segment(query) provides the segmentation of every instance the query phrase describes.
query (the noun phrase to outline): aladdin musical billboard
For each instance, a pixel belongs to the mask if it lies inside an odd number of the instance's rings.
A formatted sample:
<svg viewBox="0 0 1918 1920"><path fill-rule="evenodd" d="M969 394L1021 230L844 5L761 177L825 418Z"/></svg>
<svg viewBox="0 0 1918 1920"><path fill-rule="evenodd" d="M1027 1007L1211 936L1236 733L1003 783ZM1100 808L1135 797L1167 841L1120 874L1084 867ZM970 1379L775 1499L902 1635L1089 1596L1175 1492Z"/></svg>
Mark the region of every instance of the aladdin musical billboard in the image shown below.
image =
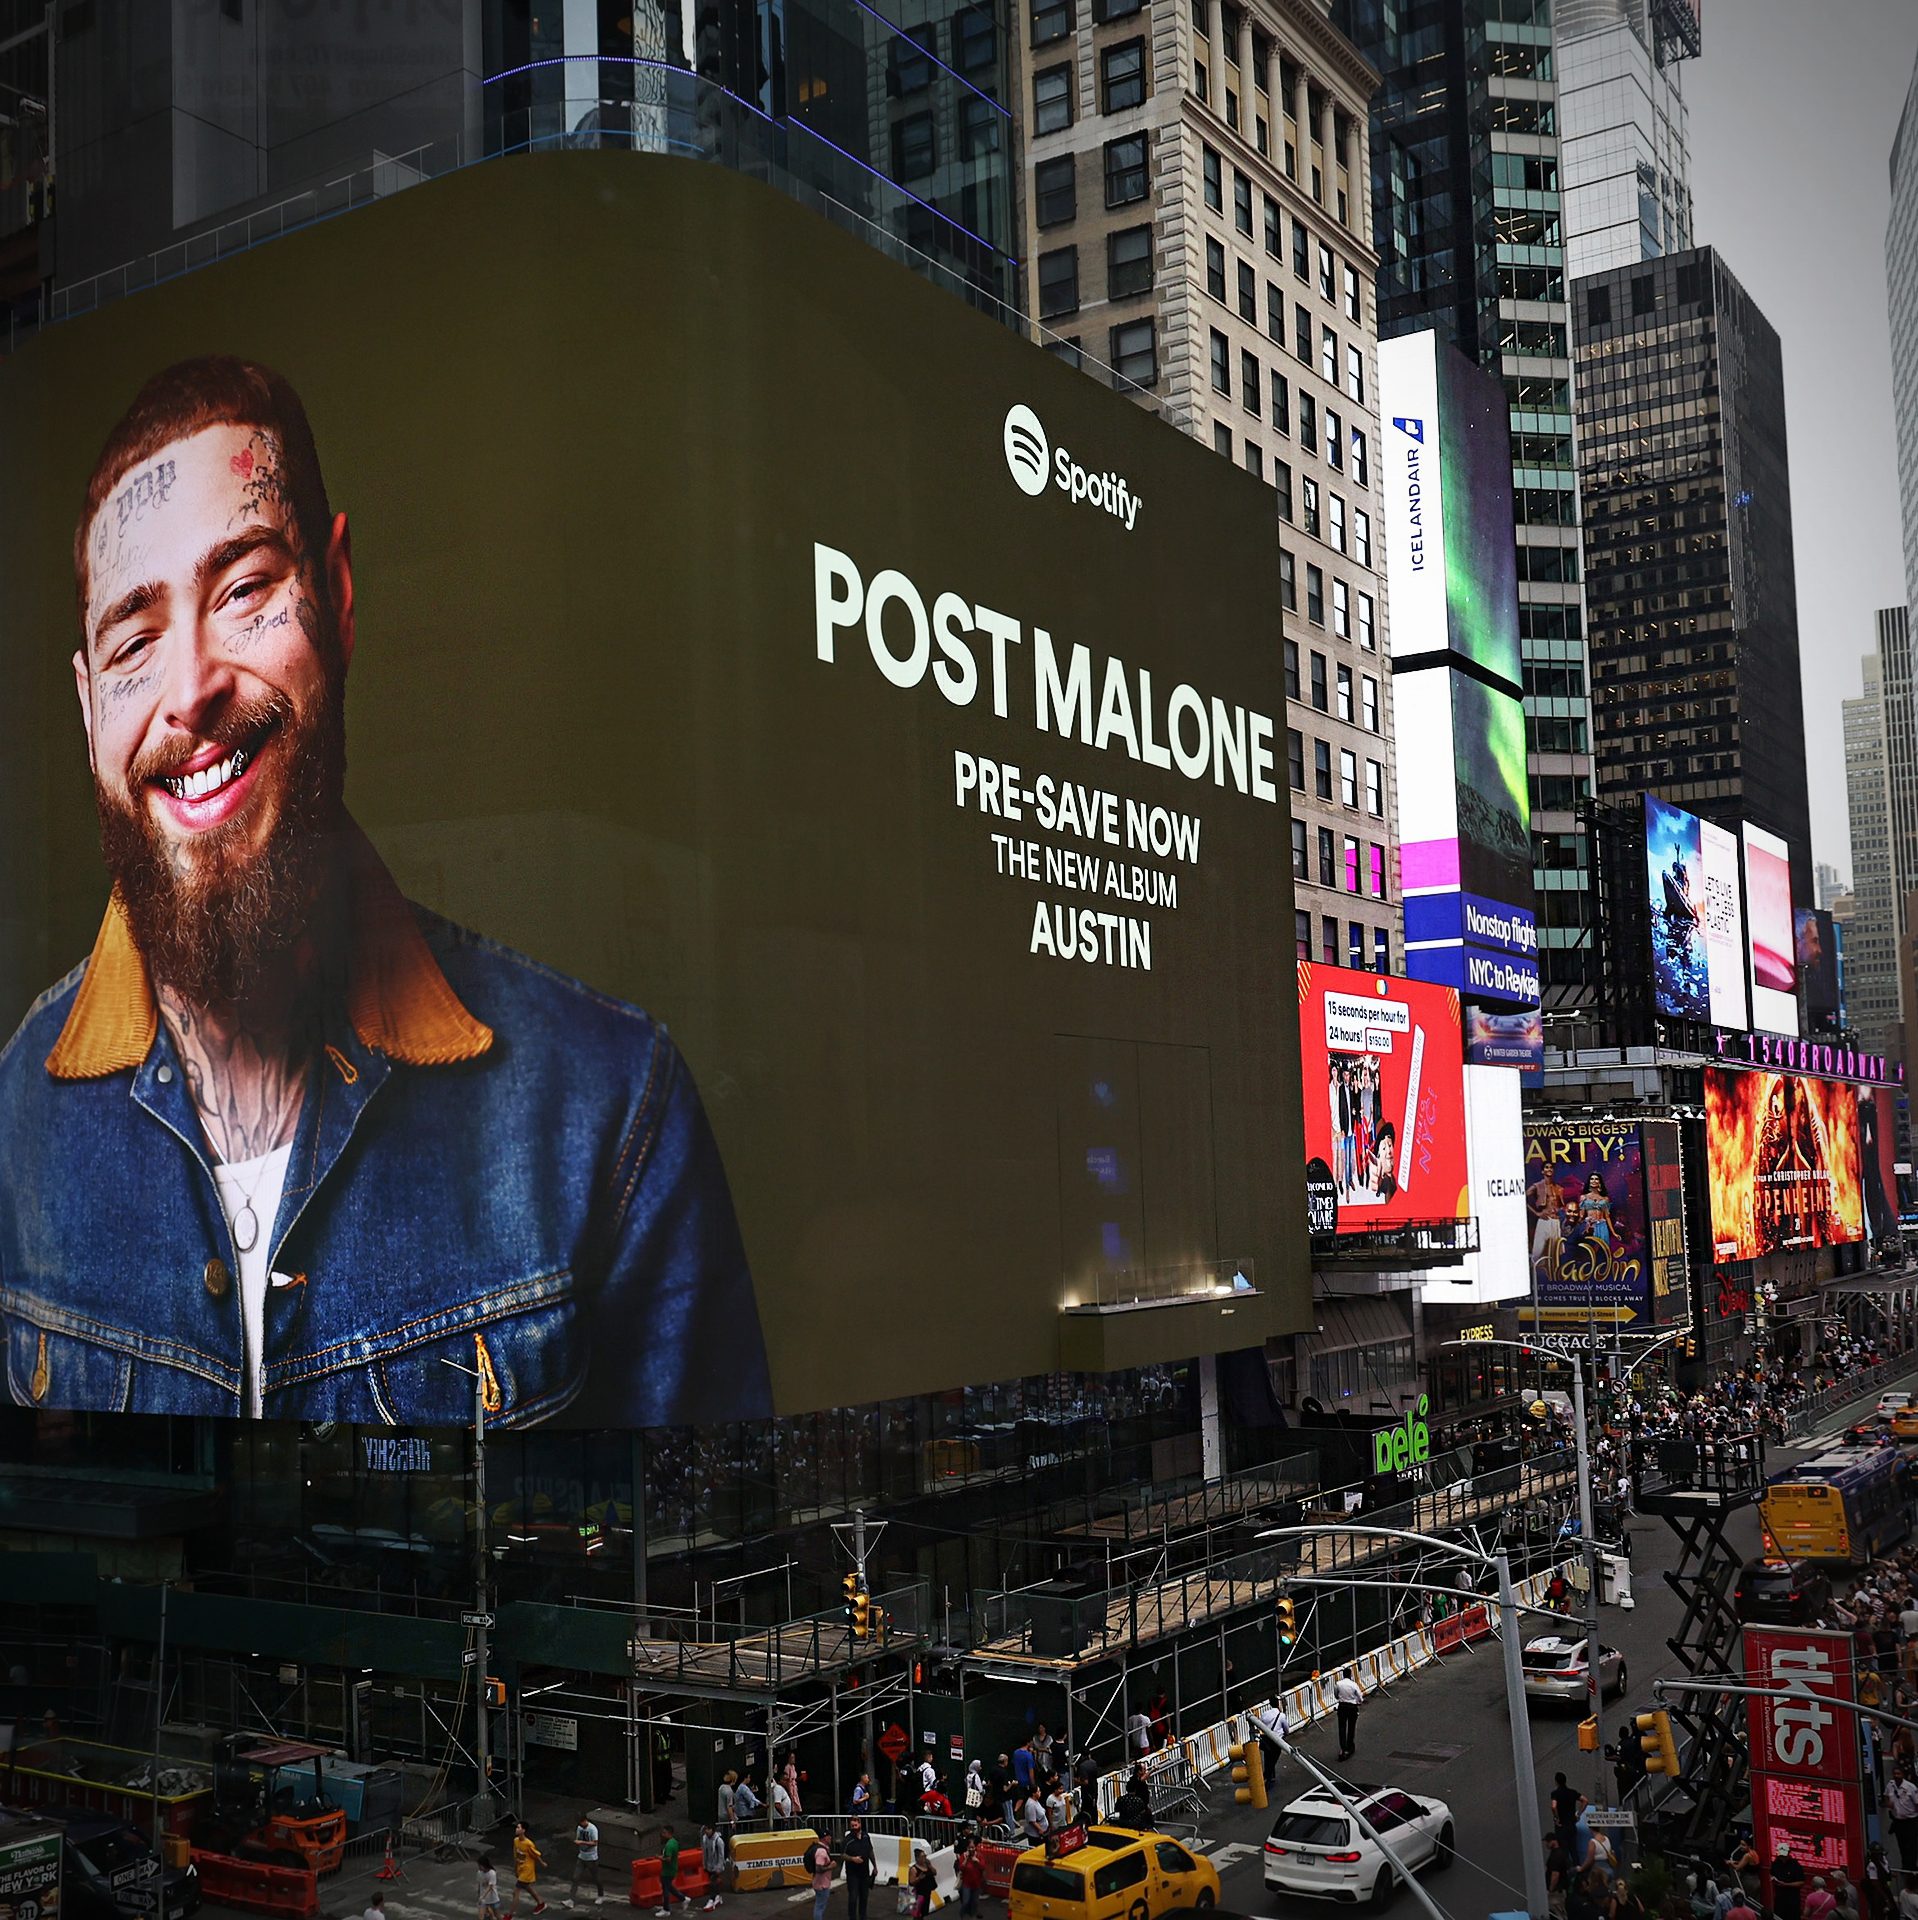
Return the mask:
<svg viewBox="0 0 1918 1920"><path fill-rule="evenodd" d="M1676 1318L1683 1305L1682 1194L1676 1180L1676 1127L1669 1121L1643 1123L1551 1114L1529 1128L1526 1135L1526 1192L1534 1314L1528 1304L1520 1316L1541 1326L1586 1323L1642 1328Z"/></svg>
<svg viewBox="0 0 1918 1920"><path fill-rule="evenodd" d="M1079 1303L1151 1276L1183 1299L1153 1323L1180 1354L1249 1345L1308 1317L1285 788L1269 637L1277 584L1269 489L788 200L733 172L672 159L572 151L464 171L51 328L0 363L0 634L23 752L0 757L9 832L0 851L0 1307L9 1399L21 1406L424 1425L569 1423L617 1428L756 1418L1055 1370ZM1424 1129L1399 1184L1459 1190ZM854 1339L881 1301L909 1336ZM474 299L475 261L511 261ZM1252 1283L1206 1306L1221 1271Z"/></svg>
<svg viewBox="0 0 1918 1920"><path fill-rule="evenodd" d="M1423 982L1300 961L1297 966L1299 1048L1303 1095L1308 1204L1314 1235L1355 1235L1418 1224L1465 1219L1470 1211L1460 1001L1457 991Z"/></svg>
<svg viewBox="0 0 1918 1920"><path fill-rule="evenodd" d="M1736 1071L1712 1067L1705 1074L1709 1190L1715 1259L1725 1261L1859 1241L1865 1234L1858 1090L1850 1084L1789 1073Z"/></svg>

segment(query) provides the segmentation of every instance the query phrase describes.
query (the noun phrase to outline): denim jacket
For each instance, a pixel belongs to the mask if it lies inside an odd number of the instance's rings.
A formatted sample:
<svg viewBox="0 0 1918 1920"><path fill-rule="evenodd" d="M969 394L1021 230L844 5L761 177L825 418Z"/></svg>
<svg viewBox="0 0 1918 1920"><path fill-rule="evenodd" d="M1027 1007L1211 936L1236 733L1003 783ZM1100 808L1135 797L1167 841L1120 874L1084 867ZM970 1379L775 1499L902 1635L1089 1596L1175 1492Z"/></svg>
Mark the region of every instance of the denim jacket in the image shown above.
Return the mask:
<svg viewBox="0 0 1918 1920"><path fill-rule="evenodd" d="M689 1071L665 1030L644 1014L410 905L358 829L351 829L352 950L340 1002L324 1009L324 1047L312 1067L271 1238L262 1409L266 1417L453 1426L472 1422L476 1374L489 1425L528 1426L564 1413L570 1425L647 1426L765 1417L771 1411L767 1362L751 1281L721 1160ZM239 1267L198 1116L117 896L88 961L40 998L0 1056L0 1317L10 1400L73 1410L237 1415L245 1408Z"/></svg>

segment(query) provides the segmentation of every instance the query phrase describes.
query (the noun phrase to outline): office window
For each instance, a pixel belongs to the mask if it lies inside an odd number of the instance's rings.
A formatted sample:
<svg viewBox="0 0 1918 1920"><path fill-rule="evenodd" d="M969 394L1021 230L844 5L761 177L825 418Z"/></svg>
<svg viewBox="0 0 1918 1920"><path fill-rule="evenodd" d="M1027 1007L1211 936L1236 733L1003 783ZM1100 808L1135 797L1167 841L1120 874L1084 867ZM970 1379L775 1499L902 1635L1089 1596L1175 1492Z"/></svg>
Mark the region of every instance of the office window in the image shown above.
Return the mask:
<svg viewBox="0 0 1918 1920"><path fill-rule="evenodd" d="M1194 89L1196 96L1201 103L1209 102L1209 82L1207 69L1204 62L1194 62Z"/></svg>
<svg viewBox="0 0 1918 1920"><path fill-rule="evenodd" d="M1248 236L1253 234L1253 207L1252 184L1248 176L1234 168L1234 221L1239 231Z"/></svg>
<svg viewBox="0 0 1918 1920"><path fill-rule="evenodd" d="M1210 331L1210 360L1212 385L1221 395L1230 396L1230 371L1229 344L1224 334L1215 329Z"/></svg>
<svg viewBox="0 0 1918 1920"><path fill-rule="evenodd" d="M1258 319L1257 282L1253 268L1244 261L1236 261L1238 306L1240 317L1245 321L1256 326Z"/></svg>
<svg viewBox="0 0 1918 1920"><path fill-rule="evenodd" d="M1361 487L1369 487L1369 457L1367 437L1363 429L1355 426L1351 430L1352 457L1351 462L1354 481Z"/></svg>
<svg viewBox="0 0 1918 1920"><path fill-rule="evenodd" d="M1321 711L1329 711L1329 688L1326 656L1314 650L1310 655L1310 696L1312 706Z"/></svg>
<svg viewBox="0 0 1918 1920"><path fill-rule="evenodd" d="M1313 744L1314 756L1314 782L1318 798L1330 800L1333 795L1331 749L1329 743L1315 739Z"/></svg>
<svg viewBox="0 0 1918 1920"><path fill-rule="evenodd" d="M975 5L962 9L955 17L956 64L962 73L973 77L987 72L995 66L997 59L997 31L992 9L984 5Z"/></svg>
<svg viewBox="0 0 1918 1920"><path fill-rule="evenodd" d="M1242 463L1246 471L1254 477L1263 480L1262 450L1247 439L1243 446Z"/></svg>
<svg viewBox="0 0 1918 1920"><path fill-rule="evenodd" d="M1329 888L1336 885L1336 837L1331 829L1321 826L1317 829L1318 883Z"/></svg>
<svg viewBox="0 0 1918 1920"><path fill-rule="evenodd" d="M1242 349L1240 353L1241 383L1241 399L1245 410L1255 418L1261 414L1263 384L1259 362L1250 352Z"/></svg>
<svg viewBox="0 0 1918 1920"><path fill-rule="evenodd" d="M1388 929L1374 928L1373 933L1373 970L1381 975L1390 973L1390 950ZM1379 883L1377 894L1380 899L1384 898L1383 873L1383 854L1381 849L1373 848L1374 855L1379 863Z"/></svg>
<svg viewBox="0 0 1918 1920"><path fill-rule="evenodd" d="M1301 452L1310 455L1318 451L1317 402L1310 393L1302 389L1298 397L1299 443Z"/></svg>
<svg viewBox="0 0 1918 1920"><path fill-rule="evenodd" d="M1075 24L1073 0L1033 0L1031 12L1032 30L1032 44L1035 48L1053 43L1067 36Z"/></svg>
<svg viewBox="0 0 1918 1920"><path fill-rule="evenodd" d="M1336 470L1343 469L1344 435L1342 417L1334 410L1327 407L1324 411L1324 434L1325 456L1328 464Z"/></svg>
<svg viewBox="0 0 1918 1920"><path fill-rule="evenodd" d="M1152 235L1150 226L1141 225L1109 233L1107 242L1108 262L1108 297L1119 298L1150 289L1153 283Z"/></svg>
<svg viewBox="0 0 1918 1920"><path fill-rule="evenodd" d="M1300 698L1300 656L1297 641L1287 639L1282 642L1282 650L1285 690L1290 699Z"/></svg>
<svg viewBox="0 0 1918 1920"><path fill-rule="evenodd" d="M1206 281L1208 295L1222 302L1226 299L1225 255L1222 242L1208 235L1205 239Z"/></svg>
<svg viewBox="0 0 1918 1920"><path fill-rule="evenodd" d="M1145 0L1095 0L1095 19L1101 22L1109 22L1135 15L1141 11Z"/></svg>
<svg viewBox="0 0 1918 1920"><path fill-rule="evenodd" d="M1379 761L1368 759L1366 763L1366 798L1367 810L1374 818L1384 818L1384 769Z"/></svg>
<svg viewBox="0 0 1918 1920"><path fill-rule="evenodd" d="M934 68L932 56L937 51L937 29L930 23L899 29L888 45L888 92L896 98L924 90L931 84Z"/></svg>
<svg viewBox="0 0 1918 1920"><path fill-rule="evenodd" d="M1361 592L1357 596L1357 617L1358 641L1363 650L1376 652L1377 644L1374 602L1372 596Z"/></svg>
<svg viewBox="0 0 1918 1920"><path fill-rule="evenodd" d="M1354 508L1354 556L1364 565L1369 567L1373 564L1371 532L1369 513L1361 508Z"/></svg>
<svg viewBox="0 0 1918 1920"><path fill-rule="evenodd" d="M1589 327L1598 328L1609 325L1612 317L1611 290L1608 285L1589 286L1587 292L1587 319Z"/></svg>
<svg viewBox="0 0 1918 1920"><path fill-rule="evenodd" d="M1296 557L1286 549L1280 548L1280 581L1281 603L1284 610L1297 612ZM1293 645L1294 657L1294 677L1296 680L1296 643L1287 643ZM1298 690L1296 684L1288 689L1294 698L1298 696Z"/></svg>
<svg viewBox="0 0 1918 1920"><path fill-rule="evenodd" d="M1229 125L1236 131L1240 129L1239 100L1237 92L1228 85L1225 96L1225 116Z"/></svg>
<svg viewBox="0 0 1918 1920"><path fill-rule="evenodd" d="M1269 130L1267 121L1264 116L1254 114L1255 132L1255 144L1261 155L1269 155Z"/></svg>
<svg viewBox="0 0 1918 1920"><path fill-rule="evenodd" d="M1353 718L1354 679L1351 668L1341 664L1336 667L1336 713L1341 720L1350 723Z"/></svg>
<svg viewBox="0 0 1918 1920"><path fill-rule="evenodd" d="M1079 304L1077 254L1076 245L1039 254L1038 265L1039 312L1043 319L1075 312Z"/></svg>
<svg viewBox="0 0 1918 1920"><path fill-rule="evenodd" d="M1266 252L1275 258L1281 257L1282 252L1281 229L1281 212L1278 202L1267 194L1263 199L1264 243Z"/></svg>
<svg viewBox="0 0 1918 1920"><path fill-rule="evenodd" d="M1346 392L1348 397L1356 403L1363 404L1365 396L1364 360L1362 347L1348 344L1346 348Z"/></svg>
<svg viewBox="0 0 1918 1920"><path fill-rule="evenodd" d="M998 152L1004 130L1004 118L993 101L981 95L969 94L962 100L961 121L961 157L969 160Z"/></svg>
<svg viewBox="0 0 1918 1920"><path fill-rule="evenodd" d="M1105 202L1108 208L1116 208L1144 199L1148 191L1147 137L1140 133L1107 142L1104 149Z"/></svg>
<svg viewBox="0 0 1918 1920"><path fill-rule="evenodd" d="M902 181L923 178L935 170L936 154L933 115L928 111L908 116L894 123L892 133L894 178Z"/></svg>
<svg viewBox="0 0 1918 1920"><path fill-rule="evenodd" d="M1656 310L1655 282L1651 275L1635 276L1631 282L1631 307L1633 317L1646 317Z"/></svg>
<svg viewBox="0 0 1918 1920"><path fill-rule="evenodd" d="M1324 623L1324 590L1322 569L1309 563L1306 570L1307 580L1307 616L1311 623L1322 627Z"/></svg>
<svg viewBox="0 0 1918 1920"><path fill-rule="evenodd" d="M1296 954L1299 959L1310 960L1312 953L1312 916L1308 911L1295 911L1295 932Z"/></svg>
<svg viewBox="0 0 1918 1920"><path fill-rule="evenodd" d="M1362 676L1361 687L1361 723L1367 731L1378 734L1381 724L1379 690L1379 681L1371 675Z"/></svg>
<svg viewBox="0 0 1918 1920"><path fill-rule="evenodd" d="M1034 170L1035 213L1038 225L1044 227L1069 221L1076 217L1076 159L1069 155L1039 163Z"/></svg>
<svg viewBox="0 0 1918 1920"><path fill-rule="evenodd" d="M1124 323L1111 329L1109 357L1115 373L1128 382L1139 387L1153 387L1157 379L1155 330L1153 320L1146 318Z"/></svg>
<svg viewBox="0 0 1918 1920"><path fill-rule="evenodd" d="M1078 370L1083 370L1084 362L1081 336L1074 335L1047 340L1043 345L1043 350Z"/></svg>
<svg viewBox="0 0 1918 1920"><path fill-rule="evenodd" d="M1288 729L1288 765L1290 784L1293 790L1303 793L1306 787L1303 736L1298 729Z"/></svg>
<svg viewBox="0 0 1918 1920"><path fill-rule="evenodd" d="M1361 884L1361 867L1360 844L1356 837L1346 835L1343 840L1343 879L1345 892L1355 895L1359 893ZM1361 940L1357 949L1357 958L1351 962L1356 967L1363 965L1364 948ZM1353 922L1354 933L1362 935L1363 929Z"/></svg>
<svg viewBox="0 0 1918 1920"><path fill-rule="evenodd" d="M1318 482L1306 478L1302 483L1302 523L1307 534L1318 538L1321 529Z"/></svg>
<svg viewBox="0 0 1918 1920"><path fill-rule="evenodd" d="M1223 211L1223 179L1221 158L1218 152L1207 145L1202 145L1202 169L1205 204L1214 211Z"/></svg>
<svg viewBox="0 0 1918 1920"><path fill-rule="evenodd" d="M1328 521L1328 543L1340 553L1346 552L1346 503L1342 497L1334 493L1327 494Z"/></svg>
<svg viewBox="0 0 1918 1920"><path fill-rule="evenodd" d="M1332 601L1332 629L1339 637L1350 638L1349 590L1346 582L1335 577L1331 583ZM1344 710L1341 717L1350 720L1350 672L1343 667L1339 670L1343 680Z"/></svg>
<svg viewBox="0 0 1918 1920"><path fill-rule="evenodd" d="M1102 49L1100 58L1102 111L1109 113L1142 105L1146 97L1144 43L1141 37Z"/></svg>
<svg viewBox="0 0 1918 1920"><path fill-rule="evenodd" d="M1334 916L1321 916L1321 952L1324 964L1336 966L1339 962L1339 920Z"/></svg>
<svg viewBox="0 0 1918 1920"><path fill-rule="evenodd" d="M1280 519L1289 522L1294 518L1294 508L1292 486L1292 472L1289 464L1281 459L1274 459L1274 480L1277 496L1277 514Z"/></svg>
<svg viewBox="0 0 1918 1920"><path fill-rule="evenodd" d="M1351 750L1340 750L1340 797L1343 804L1356 809L1359 804L1357 756Z"/></svg>
<svg viewBox="0 0 1918 1920"><path fill-rule="evenodd" d="M1339 353L1337 337L1332 328L1323 325L1320 330L1321 347L1319 365L1320 376L1331 386L1336 386L1338 379Z"/></svg>
<svg viewBox="0 0 1918 1920"><path fill-rule="evenodd" d="M1342 268L1344 300L1343 304L1346 317L1357 324L1362 320L1361 296L1358 273L1353 266L1347 265Z"/></svg>
<svg viewBox="0 0 1918 1920"><path fill-rule="evenodd" d="M1067 129L1073 122L1072 71L1066 64L1035 72L1033 82L1034 118L1035 131L1042 134Z"/></svg>
<svg viewBox="0 0 1918 1920"><path fill-rule="evenodd" d="M1348 948L1347 963L1353 970L1362 970L1365 962L1366 940L1367 930L1363 922L1353 921L1348 923ZM1356 870L1356 848L1351 859L1355 875L1350 891L1357 893Z"/></svg>
<svg viewBox="0 0 1918 1920"><path fill-rule="evenodd" d="M1215 423L1213 432L1215 451L1229 460L1232 452L1232 437L1230 428L1223 423Z"/></svg>
<svg viewBox="0 0 1918 1920"><path fill-rule="evenodd" d="M1271 371L1271 415L1274 428L1281 433L1290 435L1290 403L1289 384L1285 376L1276 368Z"/></svg>
<svg viewBox="0 0 1918 1920"><path fill-rule="evenodd" d="M1285 307L1284 300L1277 286L1267 281L1265 289L1266 297L1266 330L1269 337L1279 344L1283 345L1285 328Z"/></svg>
<svg viewBox="0 0 1918 1920"><path fill-rule="evenodd" d="M1312 327L1311 316L1308 309L1301 305L1295 309L1295 352L1300 361L1308 366L1312 365Z"/></svg>
<svg viewBox="0 0 1918 1920"><path fill-rule="evenodd" d="M1295 818L1291 822L1292 868L1295 878L1309 880L1310 874L1308 850L1308 833L1306 823Z"/></svg>
<svg viewBox="0 0 1918 1920"><path fill-rule="evenodd" d="M1291 227L1292 251L1292 263L1295 276L1302 281L1309 281L1309 254L1310 242L1308 233L1303 223L1294 218Z"/></svg>
<svg viewBox="0 0 1918 1920"><path fill-rule="evenodd" d="M1317 247L1318 279L1318 290L1321 298L1329 303L1334 300L1334 256L1331 248L1321 241Z"/></svg>

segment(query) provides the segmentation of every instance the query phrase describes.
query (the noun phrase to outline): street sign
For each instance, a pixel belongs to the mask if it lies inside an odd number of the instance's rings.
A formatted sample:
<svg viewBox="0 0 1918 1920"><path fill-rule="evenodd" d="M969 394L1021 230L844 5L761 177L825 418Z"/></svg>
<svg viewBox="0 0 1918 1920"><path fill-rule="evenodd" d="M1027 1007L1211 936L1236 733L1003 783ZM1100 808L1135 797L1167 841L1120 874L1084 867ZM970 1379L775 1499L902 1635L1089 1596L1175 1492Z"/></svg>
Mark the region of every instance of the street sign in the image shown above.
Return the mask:
<svg viewBox="0 0 1918 1920"><path fill-rule="evenodd" d="M897 1763L909 1749L910 1741L905 1731L895 1723L891 1723L880 1735L877 1743L880 1750L887 1758Z"/></svg>
<svg viewBox="0 0 1918 1920"><path fill-rule="evenodd" d="M461 1625L467 1629L480 1628L491 1629L495 1623L494 1615L490 1612L468 1611L461 1614Z"/></svg>
<svg viewBox="0 0 1918 1920"><path fill-rule="evenodd" d="M1596 1808L1588 1806L1584 1811L1585 1824L1594 1831L1636 1831L1635 1813L1632 1809L1614 1808Z"/></svg>
<svg viewBox="0 0 1918 1920"><path fill-rule="evenodd" d="M472 1667L477 1665L478 1655L478 1650L470 1647L462 1650L462 1667Z"/></svg>

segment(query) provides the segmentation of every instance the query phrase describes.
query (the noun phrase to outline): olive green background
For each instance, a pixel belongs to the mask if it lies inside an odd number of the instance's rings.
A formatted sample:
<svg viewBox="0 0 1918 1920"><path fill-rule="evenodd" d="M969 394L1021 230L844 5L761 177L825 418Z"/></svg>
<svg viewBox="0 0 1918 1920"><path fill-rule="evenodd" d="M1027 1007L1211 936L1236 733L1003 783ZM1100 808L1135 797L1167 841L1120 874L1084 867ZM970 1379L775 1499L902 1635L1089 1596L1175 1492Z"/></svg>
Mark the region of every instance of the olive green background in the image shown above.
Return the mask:
<svg viewBox="0 0 1918 1920"><path fill-rule="evenodd" d="M413 897L663 1018L690 1060L726 1158L785 1412L1046 1371L1244 1347L1309 1320L1272 496L1169 427L754 181L688 161L579 153L485 164L56 327L0 366L0 650L11 711L0 775L0 1020L6 1028L89 948L106 895L72 678L71 534L89 468L115 418L151 371L190 354L236 351L282 369L307 402L334 506L350 514L359 625L348 696L349 802ZM1013 651L1011 718L884 682L855 630L822 665L813 637L813 540L909 575L928 599L946 589L1151 672L1161 701L1179 679L1276 720L1276 806L1036 732L1029 641ZM1199 814L1202 854L1154 925L1151 973L1029 956L1033 898L1082 899L993 873L987 821L952 804L956 747ZM1089 1318L1060 1311L1094 1266L1100 1213L1118 1210L1132 1260L1251 1259L1258 1297ZM1009 478L1000 431L1020 400L1089 468L1117 470L1143 502L1136 530L1053 489L1031 500ZM1084 1162L1114 1127L1130 1144L1125 1196L1108 1202Z"/></svg>

